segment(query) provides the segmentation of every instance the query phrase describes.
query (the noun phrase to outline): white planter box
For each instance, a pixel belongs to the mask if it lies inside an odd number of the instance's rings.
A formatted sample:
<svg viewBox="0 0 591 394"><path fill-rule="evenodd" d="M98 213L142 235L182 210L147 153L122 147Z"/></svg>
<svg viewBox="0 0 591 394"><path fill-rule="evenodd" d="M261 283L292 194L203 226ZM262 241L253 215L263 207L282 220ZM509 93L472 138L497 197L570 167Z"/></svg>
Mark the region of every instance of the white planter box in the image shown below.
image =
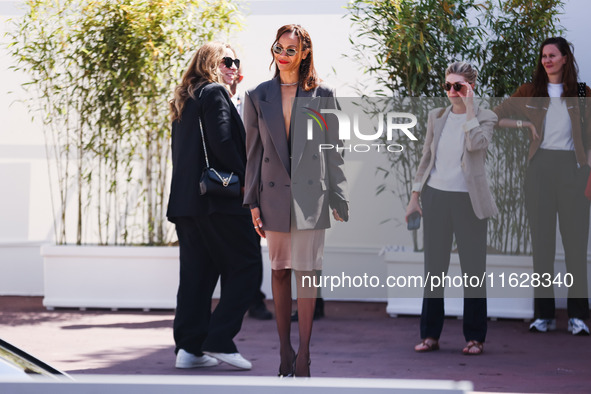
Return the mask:
<svg viewBox="0 0 591 394"><path fill-rule="evenodd" d="M43 259L44 306L50 309L58 307L83 308L104 308L117 309L121 308L158 309L174 309L176 305L176 294L178 287L179 263L179 247L158 247L45 245L40 248ZM368 272L372 275L384 276L386 270L377 254L378 248L327 247L325 251L324 274L340 274L343 270L352 275ZM262 289L268 299L272 299L270 267L267 247L263 245L263 282ZM345 292L334 294L327 291L322 296L332 299L376 300L373 293L364 296L363 292ZM214 293L214 298L219 297L219 284Z"/></svg>
<svg viewBox="0 0 591 394"><path fill-rule="evenodd" d="M488 255L486 273L494 278L494 289L488 288L488 316L492 318L510 318L531 319L533 315L533 288L519 288L513 289L508 286L508 278L511 273L532 273L532 261L530 256ZM424 276L424 253L404 252L385 252L384 259L388 268L388 275L399 276ZM420 315L422 302L422 289L414 288L406 291L390 289L387 307L387 313L394 317L400 314ZM458 287L453 289L446 289L445 312L447 316L463 316L463 289ZM448 274L450 277L461 276L458 254L453 253ZM505 278L505 286L501 287L500 279L503 273Z"/></svg>
<svg viewBox="0 0 591 394"><path fill-rule="evenodd" d="M43 295L43 261L38 252L42 242L34 241L6 241L0 240L0 295L33 296L38 296Z"/></svg>
<svg viewBox="0 0 591 394"><path fill-rule="evenodd" d="M179 247L115 246L65 246L45 245L40 248L44 263L44 298L43 303L49 310L55 307L100 308L136 308L147 309L159 308L174 309L176 304L176 293L178 286L179 264Z"/></svg>
<svg viewBox="0 0 591 394"><path fill-rule="evenodd" d="M44 306L51 310L56 307L84 308L109 308L115 310L121 308L148 309L174 309L176 305L176 297L179 280L179 247L123 246L98 246L44 245L40 248L43 259ZM271 298L270 267L267 247L263 245L263 280L262 289L269 300ZM219 282L213 294L213 298L220 298Z"/></svg>
<svg viewBox="0 0 591 394"><path fill-rule="evenodd" d="M65 246L45 245L40 248L43 262L44 305L50 309L57 307L104 308L174 309L176 305L176 296L179 272L178 247L82 246ZM385 252L383 259L387 265L382 265L376 248L326 247L323 275L339 275L344 272L350 275L376 275L382 278L387 275L423 275L423 254L410 252ZM493 291L489 289L488 310L489 317L529 319L533 317L533 289L506 289L499 295L498 288ZM494 274L497 288L500 274L505 273L506 279L510 273L532 273L531 256L488 255L487 260L487 274ZM422 290L402 294L394 289L388 289L387 312L392 316L403 314L419 315L421 310ZM359 288L352 292L343 289L339 292L323 291L323 296L329 299L351 299L375 301L381 299L374 290L364 294ZM446 314L452 316L462 316L463 299L461 288L446 292ZM272 298L270 282L270 266L267 248L263 246L263 289L268 299ZM449 275L460 275L458 254L452 254ZM566 289L556 289L557 307L565 308ZM566 272L560 254L557 259L556 272ZM219 297L219 289L215 289L214 298Z"/></svg>

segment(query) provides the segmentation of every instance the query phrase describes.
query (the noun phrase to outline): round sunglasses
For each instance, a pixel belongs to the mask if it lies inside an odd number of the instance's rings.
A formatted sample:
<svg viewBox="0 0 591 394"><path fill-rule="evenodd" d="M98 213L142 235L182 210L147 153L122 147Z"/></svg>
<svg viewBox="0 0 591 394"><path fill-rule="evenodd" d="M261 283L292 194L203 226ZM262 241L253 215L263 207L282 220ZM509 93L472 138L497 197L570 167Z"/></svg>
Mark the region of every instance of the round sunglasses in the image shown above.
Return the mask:
<svg viewBox="0 0 591 394"><path fill-rule="evenodd" d="M281 45L277 44L275 44L272 48L272 50L275 54L280 55L281 55L284 50L285 50L286 55L292 57L296 55L297 54L297 50L294 48L288 48L284 49Z"/></svg>
<svg viewBox="0 0 591 394"><path fill-rule="evenodd" d="M446 91L450 91L452 88L452 86L454 90L458 92L465 86L458 82L453 83L447 82L443 85L444 90Z"/></svg>
<svg viewBox="0 0 591 394"><path fill-rule="evenodd" d="M240 67L240 60L238 59L233 59L230 57L224 57L223 56L222 61L226 68L231 68L233 63L237 66L235 67L238 68Z"/></svg>

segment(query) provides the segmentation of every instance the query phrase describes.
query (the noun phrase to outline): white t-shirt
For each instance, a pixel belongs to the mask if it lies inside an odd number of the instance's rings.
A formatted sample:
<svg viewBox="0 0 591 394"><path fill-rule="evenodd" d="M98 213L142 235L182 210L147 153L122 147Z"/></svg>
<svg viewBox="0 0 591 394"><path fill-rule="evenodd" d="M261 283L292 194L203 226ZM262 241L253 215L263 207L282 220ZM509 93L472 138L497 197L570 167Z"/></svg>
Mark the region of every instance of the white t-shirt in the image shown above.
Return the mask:
<svg viewBox="0 0 591 394"><path fill-rule="evenodd" d="M549 105L545 120L544 138L540 146L542 149L555 150L574 150L574 142L572 136L572 126L566 103L561 97L563 90L563 85L548 83L548 93L550 97Z"/></svg>
<svg viewBox="0 0 591 394"><path fill-rule="evenodd" d="M243 117L243 105L244 95L241 91L236 91L236 92L231 98L232 103L233 103L237 110L237 111L242 119Z"/></svg>
<svg viewBox="0 0 591 394"><path fill-rule="evenodd" d="M435 162L430 174L427 184L431 187L444 191L463 192L468 192L466 181L461 166L461 161L464 148L465 133L462 126L466 121L466 114L457 114L450 112L444 126L437 146Z"/></svg>

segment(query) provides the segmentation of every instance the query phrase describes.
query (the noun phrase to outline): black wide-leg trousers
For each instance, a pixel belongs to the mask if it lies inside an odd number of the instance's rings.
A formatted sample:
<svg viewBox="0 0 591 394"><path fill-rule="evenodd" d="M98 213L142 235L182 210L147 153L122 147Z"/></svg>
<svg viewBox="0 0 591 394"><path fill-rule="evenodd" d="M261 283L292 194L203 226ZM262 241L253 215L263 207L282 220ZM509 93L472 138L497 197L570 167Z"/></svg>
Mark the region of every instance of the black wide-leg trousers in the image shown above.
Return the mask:
<svg viewBox="0 0 591 394"><path fill-rule="evenodd" d="M424 225L424 244L425 274L440 276L448 272L454 234L456 240L462 273L471 276L475 275L482 278L486 268L487 219L477 219L472 206L468 192L448 192L425 186L421 194ZM475 340L481 342L485 341L487 329L487 313L486 286L476 288L464 288L463 333L466 341ZM442 287L431 290L428 283L425 287L420 324L420 334L422 339L429 337L439 339L443 328L444 318L444 292Z"/></svg>
<svg viewBox="0 0 591 394"><path fill-rule="evenodd" d="M588 319L589 315L587 276L587 248L588 244L590 204L584 195L586 185L590 170L588 165L578 167L574 151L563 151L539 149L531 160L526 173L525 190L526 209L531 230L534 272L541 275L548 274L554 279L554 267L556 247L556 231L557 219L565 253L566 270L573 276L573 284L568 290L567 310L570 318ZM551 319L555 317L555 302L553 286L539 286L534 288L534 318Z"/></svg>
<svg viewBox="0 0 591 394"><path fill-rule="evenodd" d="M260 285L261 265L261 253L250 215L232 215L216 213L194 217L179 217L175 219L180 251L180 278L177 296L177 304L173 328L176 350L183 349L196 355L201 355L203 351L234 353L238 351L232 339L240 332L244 315ZM212 295L219 277L221 286L220 300L213 313L211 309Z"/></svg>

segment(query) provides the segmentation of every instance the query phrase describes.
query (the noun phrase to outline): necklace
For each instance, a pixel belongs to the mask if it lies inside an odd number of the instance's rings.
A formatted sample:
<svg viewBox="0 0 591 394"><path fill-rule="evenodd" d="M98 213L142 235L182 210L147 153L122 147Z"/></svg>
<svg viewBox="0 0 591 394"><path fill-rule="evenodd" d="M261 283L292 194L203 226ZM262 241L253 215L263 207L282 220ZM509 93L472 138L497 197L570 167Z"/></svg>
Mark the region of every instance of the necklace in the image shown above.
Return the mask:
<svg viewBox="0 0 591 394"><path fill-rule="evenodd" d="M295 83L280 83L280 86L294 86L298 84L298 82L293 82Z"/></svg>

